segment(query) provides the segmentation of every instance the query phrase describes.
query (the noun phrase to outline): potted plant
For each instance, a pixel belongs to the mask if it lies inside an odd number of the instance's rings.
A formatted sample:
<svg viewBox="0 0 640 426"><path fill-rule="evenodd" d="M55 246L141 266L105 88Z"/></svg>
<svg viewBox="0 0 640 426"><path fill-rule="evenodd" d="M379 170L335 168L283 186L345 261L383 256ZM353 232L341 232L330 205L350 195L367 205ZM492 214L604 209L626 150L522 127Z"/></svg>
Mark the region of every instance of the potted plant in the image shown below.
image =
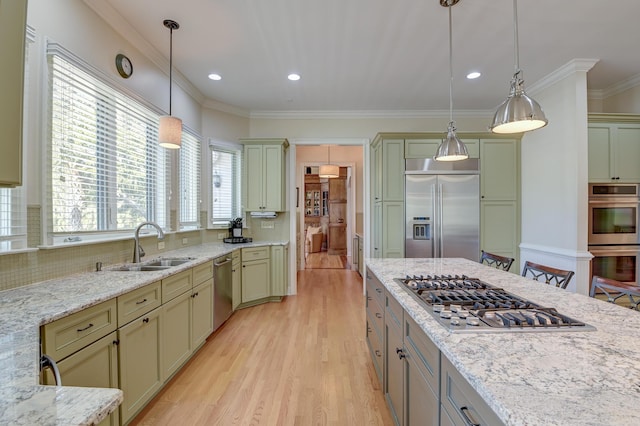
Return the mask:
<svg viewBox="0 0 640 426"><path fill-rule="evenodd" d="M238 217L232 220L231 220L229 225L233 237L241 237L242 235L242 225L243 219L240 217Z"/></svg>

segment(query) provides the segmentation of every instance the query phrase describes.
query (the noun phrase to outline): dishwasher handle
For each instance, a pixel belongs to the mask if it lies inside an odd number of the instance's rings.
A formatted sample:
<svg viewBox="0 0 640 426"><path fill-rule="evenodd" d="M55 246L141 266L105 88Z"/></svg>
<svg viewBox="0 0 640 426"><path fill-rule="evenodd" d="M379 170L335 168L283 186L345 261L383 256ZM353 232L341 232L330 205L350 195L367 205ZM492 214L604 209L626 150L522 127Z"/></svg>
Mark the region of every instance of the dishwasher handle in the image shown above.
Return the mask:
<svg viewBox="0 0 640 426"><path fill-rule="evenodd" d="M231 258L227 258L222 262L220 262L218 263L214 261L214 267L219 267L224 265L232 261L232 259Z"/></svg>
<svg viewBox="0 0 640 426"><path fill-rule="evenodd" d="M62 386L62 383L60 375L59 369L55 361L48 355L45 354L41 356L40 363L40 369L43 370L46 368L50 368L54 374L55 382L56 386Z"/></svg>

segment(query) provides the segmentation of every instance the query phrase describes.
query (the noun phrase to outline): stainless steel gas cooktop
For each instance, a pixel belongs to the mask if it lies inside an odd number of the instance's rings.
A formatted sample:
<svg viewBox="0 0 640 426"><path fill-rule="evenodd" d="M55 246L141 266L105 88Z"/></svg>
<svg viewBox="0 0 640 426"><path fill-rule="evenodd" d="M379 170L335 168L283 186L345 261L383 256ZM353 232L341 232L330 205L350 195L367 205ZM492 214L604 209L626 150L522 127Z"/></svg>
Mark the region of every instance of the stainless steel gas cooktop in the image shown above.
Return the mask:
<svg viewBox="0 0 640 426"><path fill-rule="evenodd" d="M440 324L454 332L525 332L594 331L594 327L562 314L552 307L544 307L494 286L479 279L456 275L429 275L425 276L410 276L394 279L424 306Z"/></svg>

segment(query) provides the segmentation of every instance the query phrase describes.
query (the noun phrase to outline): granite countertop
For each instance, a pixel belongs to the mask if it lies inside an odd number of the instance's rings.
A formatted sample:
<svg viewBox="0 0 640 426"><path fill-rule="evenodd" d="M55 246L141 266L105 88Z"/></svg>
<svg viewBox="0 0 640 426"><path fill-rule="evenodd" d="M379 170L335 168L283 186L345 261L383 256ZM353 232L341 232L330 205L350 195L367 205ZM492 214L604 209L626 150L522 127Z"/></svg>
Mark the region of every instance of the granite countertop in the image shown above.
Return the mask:
<svg viewBox="0 0 640 426"><path fill-rule="evenodd" d="M122 391L118 389L43 386L39 385L39 332L40 326L126 293L130 291L233 251L237 248L287 244L282 241L262 241L242 244L211 243L188 247L164 253L157 257L193 257L192 261L164 270L149 272L121 271L112 270L116 265L104 265L102 271L73 275L0 292L0 360L0 369L3 375L0 387L0 423L15 425L96 425L122 402Z"/></svg>
<svg viewBox="0 0 640 426"><path fill-rule="evenodd" d="M640 392L640 312L635 311L564 290L479 264L465 259L366 259L367 266L415 320L504 423L508 425L621 425L640 424L640 411L636 408ZM542 305L556 308L562 313L596 327L596 331L571 332L491 333L454 334L438 323L409 293L392 280L415 274L463 274L475 277Z"/></svg>

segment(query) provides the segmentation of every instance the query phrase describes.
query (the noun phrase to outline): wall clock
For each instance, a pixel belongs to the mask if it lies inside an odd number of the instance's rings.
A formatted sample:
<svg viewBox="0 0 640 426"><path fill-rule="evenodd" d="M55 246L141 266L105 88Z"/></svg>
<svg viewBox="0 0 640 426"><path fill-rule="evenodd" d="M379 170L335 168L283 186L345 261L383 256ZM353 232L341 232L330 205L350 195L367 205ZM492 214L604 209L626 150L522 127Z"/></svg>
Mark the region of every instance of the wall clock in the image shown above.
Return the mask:
<svg viewBox="0 0 640 426"><path fill-rule="evenodd" d="M117 70L121 77L128 78L132 75L133 71L133 66L131 60L126 56L122 54L117 54L115 61Z"/></svg>

